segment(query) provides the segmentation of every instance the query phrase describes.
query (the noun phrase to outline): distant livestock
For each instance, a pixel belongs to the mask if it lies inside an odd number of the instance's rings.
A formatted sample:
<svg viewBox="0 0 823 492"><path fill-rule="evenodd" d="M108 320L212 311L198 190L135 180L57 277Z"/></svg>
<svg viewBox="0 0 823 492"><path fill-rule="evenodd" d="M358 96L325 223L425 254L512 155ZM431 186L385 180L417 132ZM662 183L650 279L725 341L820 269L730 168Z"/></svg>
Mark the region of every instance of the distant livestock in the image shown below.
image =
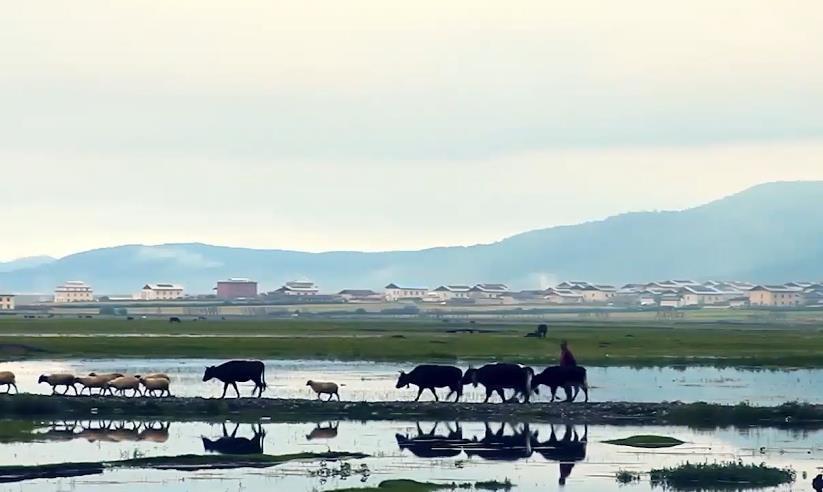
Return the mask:
<svg viewBox="0 0 823 492"><path fill-rule="evenodd" d="M93 372L88 374L90 375L88 376L94 377L98 377L102 378L107 382L117 378L122 377L125 375L121 373L109 373L97 374Z"/></svg>
<svg viewBox="0 0 823 492"><path fill-rule="evenodd" d="M320 399L322 394L328 394L329 396L326 401L330 401L334 397L336 396L338 401L340 400L339 392L338 391L339 389L337 384L333 382L318 382L310 380L305 384L310 387L316 394L318 399Z"/></svg>
<svg viewBox="0 0 823 492"><path fill-rule="evenodd" d="M505 403L505 389L511 389L515 391L515 395L521 395L526 403L530 402L531 387L534 371L530 367L507 363L495 363L485 365L479 368L471 368L467 370L463 378L463 384L470 384L476 386L481 383L485 388L486 396L484 402L486 404L495 391Z"/></svg>
<svg viewBox="0 0 823 492"><path fill-rule="evenodd" d="M463 375L462 370L454 366L440 365L419 365L408 373L401 371L400 375L396 384L396 388L404 388L410 385L414 385L418 387L418 393L414 401L418 401L423 391L429 389L437 402L439 398L435 390L437 388L449 387L450 391L446 397L447 400L452 394L456 394L455 402L459 400L462 395L463 383Z"/></svg>
<svg viewBox="0 0 823 492"><path fill-rule="evenodd" d="M587 372L585 368L580 366L565 367L561 366L552 366L545 369L540 373L533 377L532 384L533 389L536 394L540 385L546 386L550 389L551 397L551 401L555 401L556 391L560 387L564 388L567 402L575 401L574 400L582 389L585 396L585 401L588 402L588 391Z"/></svg>
<svg viewBox="0 0 823 492"><path fill-rule="evenodd" d="M15 381L15 373L8 371L2 371L0 374L0 386L6 386L6 393L10 393L12 386L15 390L15 393L19 392Z"/></svg>
<svg viewBox="0 0 823 492"><path fill-rule="evenodd" d="M236 382L241 382L254 381L255 387L252 391L252 396L254 396L256 391L258 397L262 396L262 392L266 389L267 385L265 381L265 365L260 361L232 360L217 366L211 366L207 367L202 380L205 382L214 379L218 379L224 383L223 393L220 398L225 398L226 393L229 385L233 386L239 399L240 395Z"/></svg>
<svg viewBox="0 0 823 492"><path fill-rule="evenodd" d="M169 319L169 323L182 323L182 320L178 317L170 317Z"/></svg>
<svg viewBox="0 0 823 492"><path fill-rule="evenodd" d="M75 377L73 374L63 373L55 373L57 374L45 375L41 375L38 379L38 384L45 382L52 387L52 394L55 394L57 386L65 386L65 389L63 395L67 394L70 388L74 389L75 395L79 394L75 384Z"/></svg>

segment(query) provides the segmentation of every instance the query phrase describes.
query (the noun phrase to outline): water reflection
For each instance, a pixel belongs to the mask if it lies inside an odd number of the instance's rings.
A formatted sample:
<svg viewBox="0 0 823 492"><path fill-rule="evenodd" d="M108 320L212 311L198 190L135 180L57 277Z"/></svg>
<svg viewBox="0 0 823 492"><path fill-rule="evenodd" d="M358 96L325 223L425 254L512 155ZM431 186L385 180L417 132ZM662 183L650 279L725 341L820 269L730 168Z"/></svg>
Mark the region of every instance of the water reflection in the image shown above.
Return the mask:
<svg viewBox="0 0 823 492"><path fill-rule="evenodd" d="M338 433L339 422L328 422L326 426L319 422L313 430L305 436L308 441L322 439L329 440L337 437Z"/></svg>
<svg viewBox="0 0 823 492"><path fill-rule="evenodd" d="M696 430L678 426L598 426L535 423L459 421L273 422L134 421L126 419L32 421L0 421L0 464L35 465L74 462L105 462L140 457L155 457L217 453L241 455L264 453L275 455L311 452L362 452L370 457L349 461L353 470L367 466L371 473L370 486L387 479L408 479L442 483L511 480L521 492L543 492L564 484L578 492L617 490L614 475L619 469L642 473L655 468L674 466L684 463L738 461L780 467L792 467L802 476L814 477L823 458L823 430L790 431L774 428ZM214 492L227 490L227 483L243 483L246 490L329 491L350 486L341 476L320 477L317 462L293 462L260 472L249 470L211 470L207 472L106 468L104 473L75 482L65 479L24 480L16 491L47 492L62 488L110 491L114 482L120 492L143 492L149 483L162 489L183 492ZM637 435L669 436L686 442L675 450L629 448L602 442ZM635 492L652 490L647 479L630 487Z"/></svg>
<svg viewBox="0 0 823 492"><path fill-rule="evenodd" d="M169 438L169 429L172 423L159 421L91 420L83 421L79 420L69 421L64 420L48 422L46 431L33 435L37 440L50 441L69 441L77 439L82 439L90 443L105 442L117 443L124 442L139 442L144 441L156 443L165 443Z"/></svg>
<svg viewBox="0 0 823 492"><path fill-rule="evenodd" d="M203 449L207 452L222 454L233 455L264 454L264 439L266 434L260 423L250 425L253 435L251 438L241 437L236 437L240 424L236 424L231 434L228 433L225 422L222 425L223 436L214 440L202 436Z"/></svg>

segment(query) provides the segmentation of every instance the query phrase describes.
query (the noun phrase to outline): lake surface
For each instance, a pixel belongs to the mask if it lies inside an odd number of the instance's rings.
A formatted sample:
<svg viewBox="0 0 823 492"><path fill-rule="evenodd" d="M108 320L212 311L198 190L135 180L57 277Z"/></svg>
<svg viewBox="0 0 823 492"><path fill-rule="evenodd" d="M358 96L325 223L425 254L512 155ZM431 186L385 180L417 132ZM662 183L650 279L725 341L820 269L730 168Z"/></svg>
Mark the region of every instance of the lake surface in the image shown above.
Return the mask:
<svg viewBox="0 0 823 492"><path fill-rule="evenodd" d="M796 400L823 404L823 369L759 370L740 368L686 367L640 368L616 367L588 367L592 401L625 401L652 402L669 401L727 403L749 402L758 405L773 405ZM266 379L270 387L264 396L284 398L313 398L313 393L305 385L307 380L334 381L341 385L341 399L362 401L411 400L416 396L416 389L394 389L399 369L411 370L415 364L308 360L270 360L266 362ZM172 391L175 396L220 396L223 385L216 381L202 382L203 368L223 361L200 359L100 359L38 360L2 363L0 369L15 371L20 392L49 393L51 389L45 384L36 384L41 373L68 372L79 374L114 372L137 374L163 371L173 376ZM484 393L467 385L465 392L466 401L482 401ZM241 394L247 397L251 392L252 384L240 384ZM428 392L422 399L432 399ZM542 394L537 400L548 399ZM469 364L459 364L465 369ZM440 396L445 397L445 389Z"/></svg>
<svg viewBox="0 0 823 492"><path fill-rule="evenodd" d="M84 477L40 479L1 485L2 490L34 492L73 490L143 491L151 487L169 491L328 491L345 487L374 486L387 479L409 479L444 483L510 479L516 491L531 492L557 490L562 477L568 490L586 491L621 490L643 491L652 489L647 478L626 488L618 485L613 475L620 470L647 472L654 468L690 462L740 461L792 468L799 474L795 490L804 490L823 462L823 431L794 432L774 429L733 429L702 431L670 426L585 426L507 424L478 422L446 423L402 421L297 423L96 421L42 422L0 421L2 426L32 425L22 442L0 442L0 463L28 464L112 460L140 457L206 453L209 442L224 436L222 426L226 425L229 436L238 425L236 437L253 438L256 428L262 439L262 450L268 454L333 451L366 453L371 457L349 460L353 471L368 470L368 474L344 478L318 475L318 471L339 469L340 463L294 462L271 468L197 471L115 470ZM642 434L655 434L677 438L686 444L666 449L647 450L607 444L602 441Z"/></svg>

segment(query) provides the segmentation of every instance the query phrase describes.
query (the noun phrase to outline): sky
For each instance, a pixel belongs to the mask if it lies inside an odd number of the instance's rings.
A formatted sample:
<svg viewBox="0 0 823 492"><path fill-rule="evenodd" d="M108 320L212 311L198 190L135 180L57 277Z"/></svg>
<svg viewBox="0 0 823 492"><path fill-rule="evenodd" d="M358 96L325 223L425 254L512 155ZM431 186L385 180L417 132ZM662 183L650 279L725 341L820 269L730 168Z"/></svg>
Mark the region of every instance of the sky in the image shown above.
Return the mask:
<svg viewBox="0 0 823 492"><path fill-rule="evenodd" d="M24 2L0 8L0 230L0 261L37 254L60 256L92 248L124 244L198 241L225 245L306 250L386 250L490 242L526 230L597 219L627 211L687 208L769 181L823 178L823 2L742 0L675 2L657 0L589 1L315 2L184 0L170 2L89 0L82 2Z"/></svg>

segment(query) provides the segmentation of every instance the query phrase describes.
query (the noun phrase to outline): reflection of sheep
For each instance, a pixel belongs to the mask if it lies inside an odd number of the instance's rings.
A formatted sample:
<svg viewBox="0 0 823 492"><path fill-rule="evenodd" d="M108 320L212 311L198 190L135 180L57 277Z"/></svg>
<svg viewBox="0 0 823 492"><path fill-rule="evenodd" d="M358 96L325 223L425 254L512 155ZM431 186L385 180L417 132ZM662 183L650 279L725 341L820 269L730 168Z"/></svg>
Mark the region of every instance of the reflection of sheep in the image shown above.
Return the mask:
<svg viewBox="0 0 823 492"><path fill-rule="evenodd" d="M92 389L96 388L100 390L99 393L102 394L104 390L106 385L109 381L106 377L102 376L83 376L75 378L75 383L80 384L82 387L80 391L81 395L85 389L89 389L89 395L92 395Z"/></svg>
<svg viewBox="0 0 823 492"><path fill-rule="evenodd" d="M305 384L311 387L313 391L317 394L317 398L320 399L321 394L328 394L330 397L325 401L330 401L335 395L339 401L340 399L338 391L338 385L333 382L317 382L310 380Z"/></svg>
<svg viewBox="0 0 823 492"><path fill-rule="evenodd" d="M160 391L161 398L165 394L170 397L169 385L170 383L169 379L158 377L140 377L139 380L145 389L145 394L153 396L155 391Z"/></svg>
<svg viewBox="0 0 823 492"><path fill-rule="evenodd" d="M2 371L0 374L0 386L6 386L6 393L9 393L13 386L16 394L18 391L15 381L15 373L8 371Z"/></svg>
<svg viewBox="0 0 823 492"><path fill-rule="evenodd" d="M45 382L52 386L52 394L56 394L56 386L65 386L66 388L62 395L68 394L69 388L74 389L75 394L79 394L75 385L75 378L73 374L63 373L56 373L58 374L45 375L41 375L38 380L38 384Z"/></svg>
<svg viewBox="0 0 823 492"><path fill-rule="evenodd" d="M142 392L140 389L140 379L135 376L125 376L114 379L107 383L105 387L110 393L114 393L115 389L121 396L125 396L125 392L129 389L133 390L132 396L141 395L142 397Z"/></svg>

